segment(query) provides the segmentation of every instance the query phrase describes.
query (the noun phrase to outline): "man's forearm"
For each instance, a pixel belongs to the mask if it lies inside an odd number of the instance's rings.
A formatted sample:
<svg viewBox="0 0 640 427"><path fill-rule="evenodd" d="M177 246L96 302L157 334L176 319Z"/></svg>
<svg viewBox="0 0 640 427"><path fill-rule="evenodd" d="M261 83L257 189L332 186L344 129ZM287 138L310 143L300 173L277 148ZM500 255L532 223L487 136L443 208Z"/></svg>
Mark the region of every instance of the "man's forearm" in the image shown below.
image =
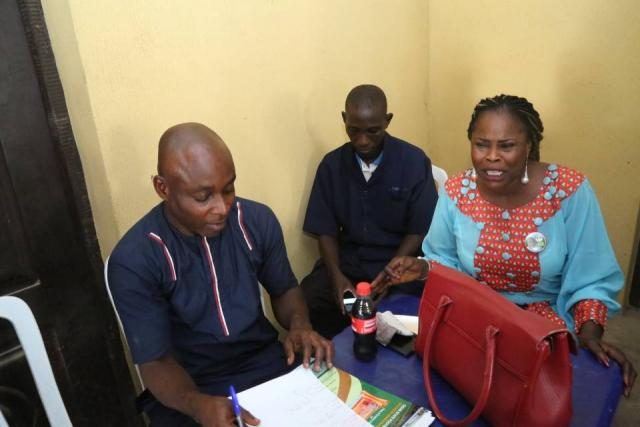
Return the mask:
<svg viewBox="0 0 640 427"><path fill-rule="evenodd" d="M404 237L395 254L395 256L413 256L420 251L422 243L424 239L424 235L414 234L409 234Z"/></svg>
<svg viewBox="0 0 640 427"><path fill-rule="evenodd" d="M335 236L327 235L321 235L318 239L318 243L320 254L327 268L328 272L331 277L334 277L341 273L339 265L339 247L337 238Z"/></svg>
<svg viewBox="0 0 640 427"><path fill-rule="evenodd" d="M290 289L282 295L272 299L272 305L275 317L283 328L290 330L293 328L311 328L307 308L302 291L298 286Z"/></svg>
<svg viewBox="0 0 640 427"><path fill-rule="evenodd" d="M193 380L180 364L171 356L166 355L157 360L140 365L140 372L144 383L156 399L166 406L197 419L198 413L198 408L201 403L207 396L199 392Z"/></svg>

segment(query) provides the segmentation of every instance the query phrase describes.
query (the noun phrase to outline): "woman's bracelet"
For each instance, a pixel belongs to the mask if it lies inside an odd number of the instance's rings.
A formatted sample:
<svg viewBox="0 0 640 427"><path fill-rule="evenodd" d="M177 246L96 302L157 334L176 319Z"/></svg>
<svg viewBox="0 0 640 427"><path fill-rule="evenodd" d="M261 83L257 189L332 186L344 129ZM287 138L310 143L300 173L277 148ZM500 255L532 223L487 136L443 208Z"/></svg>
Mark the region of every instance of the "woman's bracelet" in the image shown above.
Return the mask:
<svg viewBox="0 0 640 427"><path fill-rule="evenodd" d="M423 275L416 280L422 281L426 280L428 276L428 274L431 269L431 261L428 259L424 257L416 257L419 259L425 261L423 269L424 269Z"/></svg>

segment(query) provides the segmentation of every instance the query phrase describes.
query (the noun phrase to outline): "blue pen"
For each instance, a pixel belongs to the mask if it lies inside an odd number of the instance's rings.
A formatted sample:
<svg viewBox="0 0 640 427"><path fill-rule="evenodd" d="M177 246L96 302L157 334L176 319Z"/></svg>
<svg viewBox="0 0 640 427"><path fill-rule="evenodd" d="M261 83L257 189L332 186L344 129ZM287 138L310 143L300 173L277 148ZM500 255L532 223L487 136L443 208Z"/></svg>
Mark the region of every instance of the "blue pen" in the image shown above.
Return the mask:
<svg viewBox="0 0 640 427"><path fill-rule="evenodd" d="M240 407L235 390L233 386L234 385L230 385L229 390L232 402L234 414L236 418L236 421L238 425L238 427L245 427L245 425L242 420L241 415L241 411Z"/></svg>

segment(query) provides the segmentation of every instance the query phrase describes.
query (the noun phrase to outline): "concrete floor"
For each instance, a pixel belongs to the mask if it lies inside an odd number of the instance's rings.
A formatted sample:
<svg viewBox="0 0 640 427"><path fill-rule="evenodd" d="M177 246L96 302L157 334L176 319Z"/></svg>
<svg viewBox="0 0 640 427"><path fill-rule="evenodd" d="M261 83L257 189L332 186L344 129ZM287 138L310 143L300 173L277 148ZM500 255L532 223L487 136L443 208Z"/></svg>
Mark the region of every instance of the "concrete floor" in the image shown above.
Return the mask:
<svg viewBox="0 0 640 427"><path fill-rule="evenodd" d="M640 372L640 308L629 307L624 310L623 314L617 316L609 320L606 332L604 338L608 341L619 346L632 361L637 372ZM640 379L637 379L629 399L621 397L620 402L613 423L613 427L635 427L640 426Z"/></svg>

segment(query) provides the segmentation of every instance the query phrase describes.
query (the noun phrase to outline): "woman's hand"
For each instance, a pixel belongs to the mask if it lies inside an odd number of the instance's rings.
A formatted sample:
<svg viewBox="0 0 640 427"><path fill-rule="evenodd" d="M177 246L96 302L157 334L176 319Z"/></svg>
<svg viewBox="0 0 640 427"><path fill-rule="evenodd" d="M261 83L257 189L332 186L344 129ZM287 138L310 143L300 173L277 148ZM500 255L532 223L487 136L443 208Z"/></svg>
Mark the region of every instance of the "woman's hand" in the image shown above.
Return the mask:
<svg viewBox="0 0 640 427"><path fill-rule="evenodd" d="M631 362L622 351L615 346L602 340L603 331L601 326L592 321L587 321L581 328L578 337L581 347L585 348L592 352L601 363L608 367L610 358L619 363L623 371L623 379L625 387L624 392L625 397L629 397L630 393L635 381L637 374Z"/></svg>
<svg viewBox="0 0 640 427"><path fill-rule="evenodd" d="M426 277L429 266L426 260L408 256L400 256L392 259L387 265L382 272L379 273L371 284L373 294L381 294L387 290L392 285L414 281Z"/></svg>

